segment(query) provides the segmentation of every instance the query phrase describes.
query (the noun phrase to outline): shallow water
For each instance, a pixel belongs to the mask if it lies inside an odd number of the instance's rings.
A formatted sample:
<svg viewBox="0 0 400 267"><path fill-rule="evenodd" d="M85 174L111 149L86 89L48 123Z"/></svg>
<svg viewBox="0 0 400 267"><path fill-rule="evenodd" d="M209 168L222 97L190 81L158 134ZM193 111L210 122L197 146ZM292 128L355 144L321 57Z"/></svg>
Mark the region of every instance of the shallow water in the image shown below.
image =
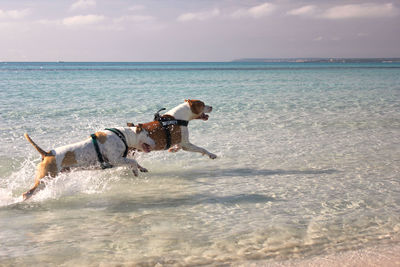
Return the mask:
<svg viewBox="0 0 400 267"><path fill-rule="evenodd" d="M0 241L0 263L7 265L44 263L74 265L118 264L122 263L148 265L253 264L291 262L307 263L312 258L374 247L399 246L400 235L400 64L310 64L186 63L0 63ZM137 160L151 172L136 177L126 168L74 171L45 182L47 187L27 202L20 202L21 196L32 184L39 155L25 139L23 133L28 132L41 147L48 149L78 141L105 127L122 126L127 122L145 122L151 120L155 111L162 107L172 108L188 98L200 99L214 107L208 122L192 121L189 127L192 142L218 155L214 161L200 155L181 151L177 153L159 152L137 155Z"/></svg>

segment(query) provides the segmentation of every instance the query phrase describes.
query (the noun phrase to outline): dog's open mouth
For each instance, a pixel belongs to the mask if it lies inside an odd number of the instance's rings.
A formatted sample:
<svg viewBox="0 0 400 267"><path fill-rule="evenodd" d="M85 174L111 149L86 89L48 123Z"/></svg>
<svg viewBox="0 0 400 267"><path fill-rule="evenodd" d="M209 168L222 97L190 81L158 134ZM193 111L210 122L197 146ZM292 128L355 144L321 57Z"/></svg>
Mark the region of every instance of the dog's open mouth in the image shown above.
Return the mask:
<svg viewBox="0 0 400 267"><path fill-rule="evenodd" d="M146 153L152 152L151 151L151 146L149 144L145 143L143 143L142 146L142 151Z"/></svg>
<svg viewBox="0 0 400 267"><path fill-rule="evenodd" d="M209 117L210 116L204 113L201 114L201 115L196 118L196 119L200 119L206 121L207 121Z"/></svg>

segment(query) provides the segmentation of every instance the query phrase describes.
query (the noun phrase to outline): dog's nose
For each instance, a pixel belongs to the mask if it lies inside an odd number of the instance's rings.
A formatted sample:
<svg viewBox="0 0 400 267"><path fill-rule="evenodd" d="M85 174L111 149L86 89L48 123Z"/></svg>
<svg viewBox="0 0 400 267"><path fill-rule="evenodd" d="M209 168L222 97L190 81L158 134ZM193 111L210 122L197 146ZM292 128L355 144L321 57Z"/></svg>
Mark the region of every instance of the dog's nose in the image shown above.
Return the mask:
<svg viewBox="0 0 400 267"><path fill-rule="evenodd" d="M211 105L210 107L210 111L212 111L213 107Z"/></svg>

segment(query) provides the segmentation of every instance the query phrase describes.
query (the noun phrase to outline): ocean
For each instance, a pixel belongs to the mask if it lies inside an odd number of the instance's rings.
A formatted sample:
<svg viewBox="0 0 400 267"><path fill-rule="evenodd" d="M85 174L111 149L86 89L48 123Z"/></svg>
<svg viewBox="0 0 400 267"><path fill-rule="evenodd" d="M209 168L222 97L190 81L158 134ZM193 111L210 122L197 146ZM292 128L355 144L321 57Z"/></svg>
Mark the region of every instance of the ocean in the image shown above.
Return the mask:
<svg viewBox="0 0 400 267"><path fill-rule="evenodd" d="M331 265L335 266L380 265L392 266L400 264L400 184L400 63L72 63L3 63L0 67L0 265L11 266L19 265L110 266L123 264L145 266L179 266L220 265L243 266ZM152 121L155 112L161 108L172 109L186 99L199 99L214 107L208 121L193 121L189 123L190 141L219 156L214 161L200 154L181 151L174 153L160 151L134 155L138 162L150 171L135 177L129 169L120 167L104 170L74 170L45 181L46 187L29 201L21 202L21 194L33 185L36 166L41 157L22 135L26 132L45 150L84 140L96 131L109 127L125 126L127 122L138 123Z"/></svg>

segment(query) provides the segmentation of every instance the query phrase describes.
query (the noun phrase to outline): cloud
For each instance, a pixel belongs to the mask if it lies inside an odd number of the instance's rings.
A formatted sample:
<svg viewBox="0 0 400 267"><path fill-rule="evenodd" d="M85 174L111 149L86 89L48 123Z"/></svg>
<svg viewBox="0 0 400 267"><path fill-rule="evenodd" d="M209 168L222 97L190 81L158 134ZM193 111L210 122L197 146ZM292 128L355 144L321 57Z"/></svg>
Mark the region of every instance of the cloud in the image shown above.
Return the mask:
<svg viewBox="0 0 400 267"><path fill-rule="evenodd" d="M191 13L185 13L181 15L177 18L178 21L183 22L196 20L203 21L217 16L220 15L220 11L218 8L214 8L213 10L203 12Z"/></svg>
<svg viewBox="0 0 400 267"><path fill-rule="evenodd" d="M71 5L70 10L74 10L85 9L96 6L96 1L94 0L78 0Z"/></svg>
<svg viewBox="0 0 400 267"><path fill-rule="evenodd" d="M30 10L29 9L15 10L1 10L0 8L0 19L21 19L27 16L30 12Z"/></svg>
<svg viewBox="0 0 400 267"><path fill-rule="evenodd" d="M309 16L314 15L317 9L317 7L313 5L309 5L294 9L287 12L288 15L301 16Z"/></svg>
<svg viewBox="0 0 400 267"><path fill-rule="evenodd" d="M231 17L236 18L249 17L258 18L269 15L276 9L276 5L269 3L265 3L246 9L239 9L232 13Z"/></svg>
<svg viewBox="0 0 400 267"><path fill-rule="evenodd" d="M104 16L100 15L94 15L90 14L92 15L82 15L70 17L66 18L62 20L62 24L66 26L74 26L85 25L96 24L104 20L105 18Z"/></svg>
<svg viewBox="0 0 400 267"><path fill-rule="evenodd" d="M335 6L327 10L321 14L320 18L333 19L341 19L362 18L381 18L394 16L398 14L398 10L392 3L380 4L370 3L365 4L354 4Z"/></svg>
<svg viewBox="0 0 400 267"><path fill-rule="evenodd" d="M361 32L357 34L357 37L365 37L369 36L369 34L364 32Z"/></svg>
<svg viewBox="0 0 400 267"><path fill-rule="evenodd" d="M131 6L127 9L130 11L141 11L147 8L145 7L147 6L141 5L132 5L134 6Z"/></svg>
<svg viewBox="0 0 400 267"><path fill-rule="evenodd" d="M37 20L33 22L43 25L59 25L61 24L61 20L55 20L43 19L39 19L41 20Z"/></svg>
<svg viewBox="0 0 400 267"><path fill-rule="evenodd" d="M312 41L317 42L337 42L342 40L342 37L334 36L328 36L322 37L324 36L319 36L314 38L313 37Z"/></svg>
<svg viewBox="0 0 400 267"><path fill-rule="evenodd" d="M152 16L146 15L131 15L129 16L123 16L114 20L114 22L118 23L127 22L150 22L155 20L156 18Z"/></svg>

